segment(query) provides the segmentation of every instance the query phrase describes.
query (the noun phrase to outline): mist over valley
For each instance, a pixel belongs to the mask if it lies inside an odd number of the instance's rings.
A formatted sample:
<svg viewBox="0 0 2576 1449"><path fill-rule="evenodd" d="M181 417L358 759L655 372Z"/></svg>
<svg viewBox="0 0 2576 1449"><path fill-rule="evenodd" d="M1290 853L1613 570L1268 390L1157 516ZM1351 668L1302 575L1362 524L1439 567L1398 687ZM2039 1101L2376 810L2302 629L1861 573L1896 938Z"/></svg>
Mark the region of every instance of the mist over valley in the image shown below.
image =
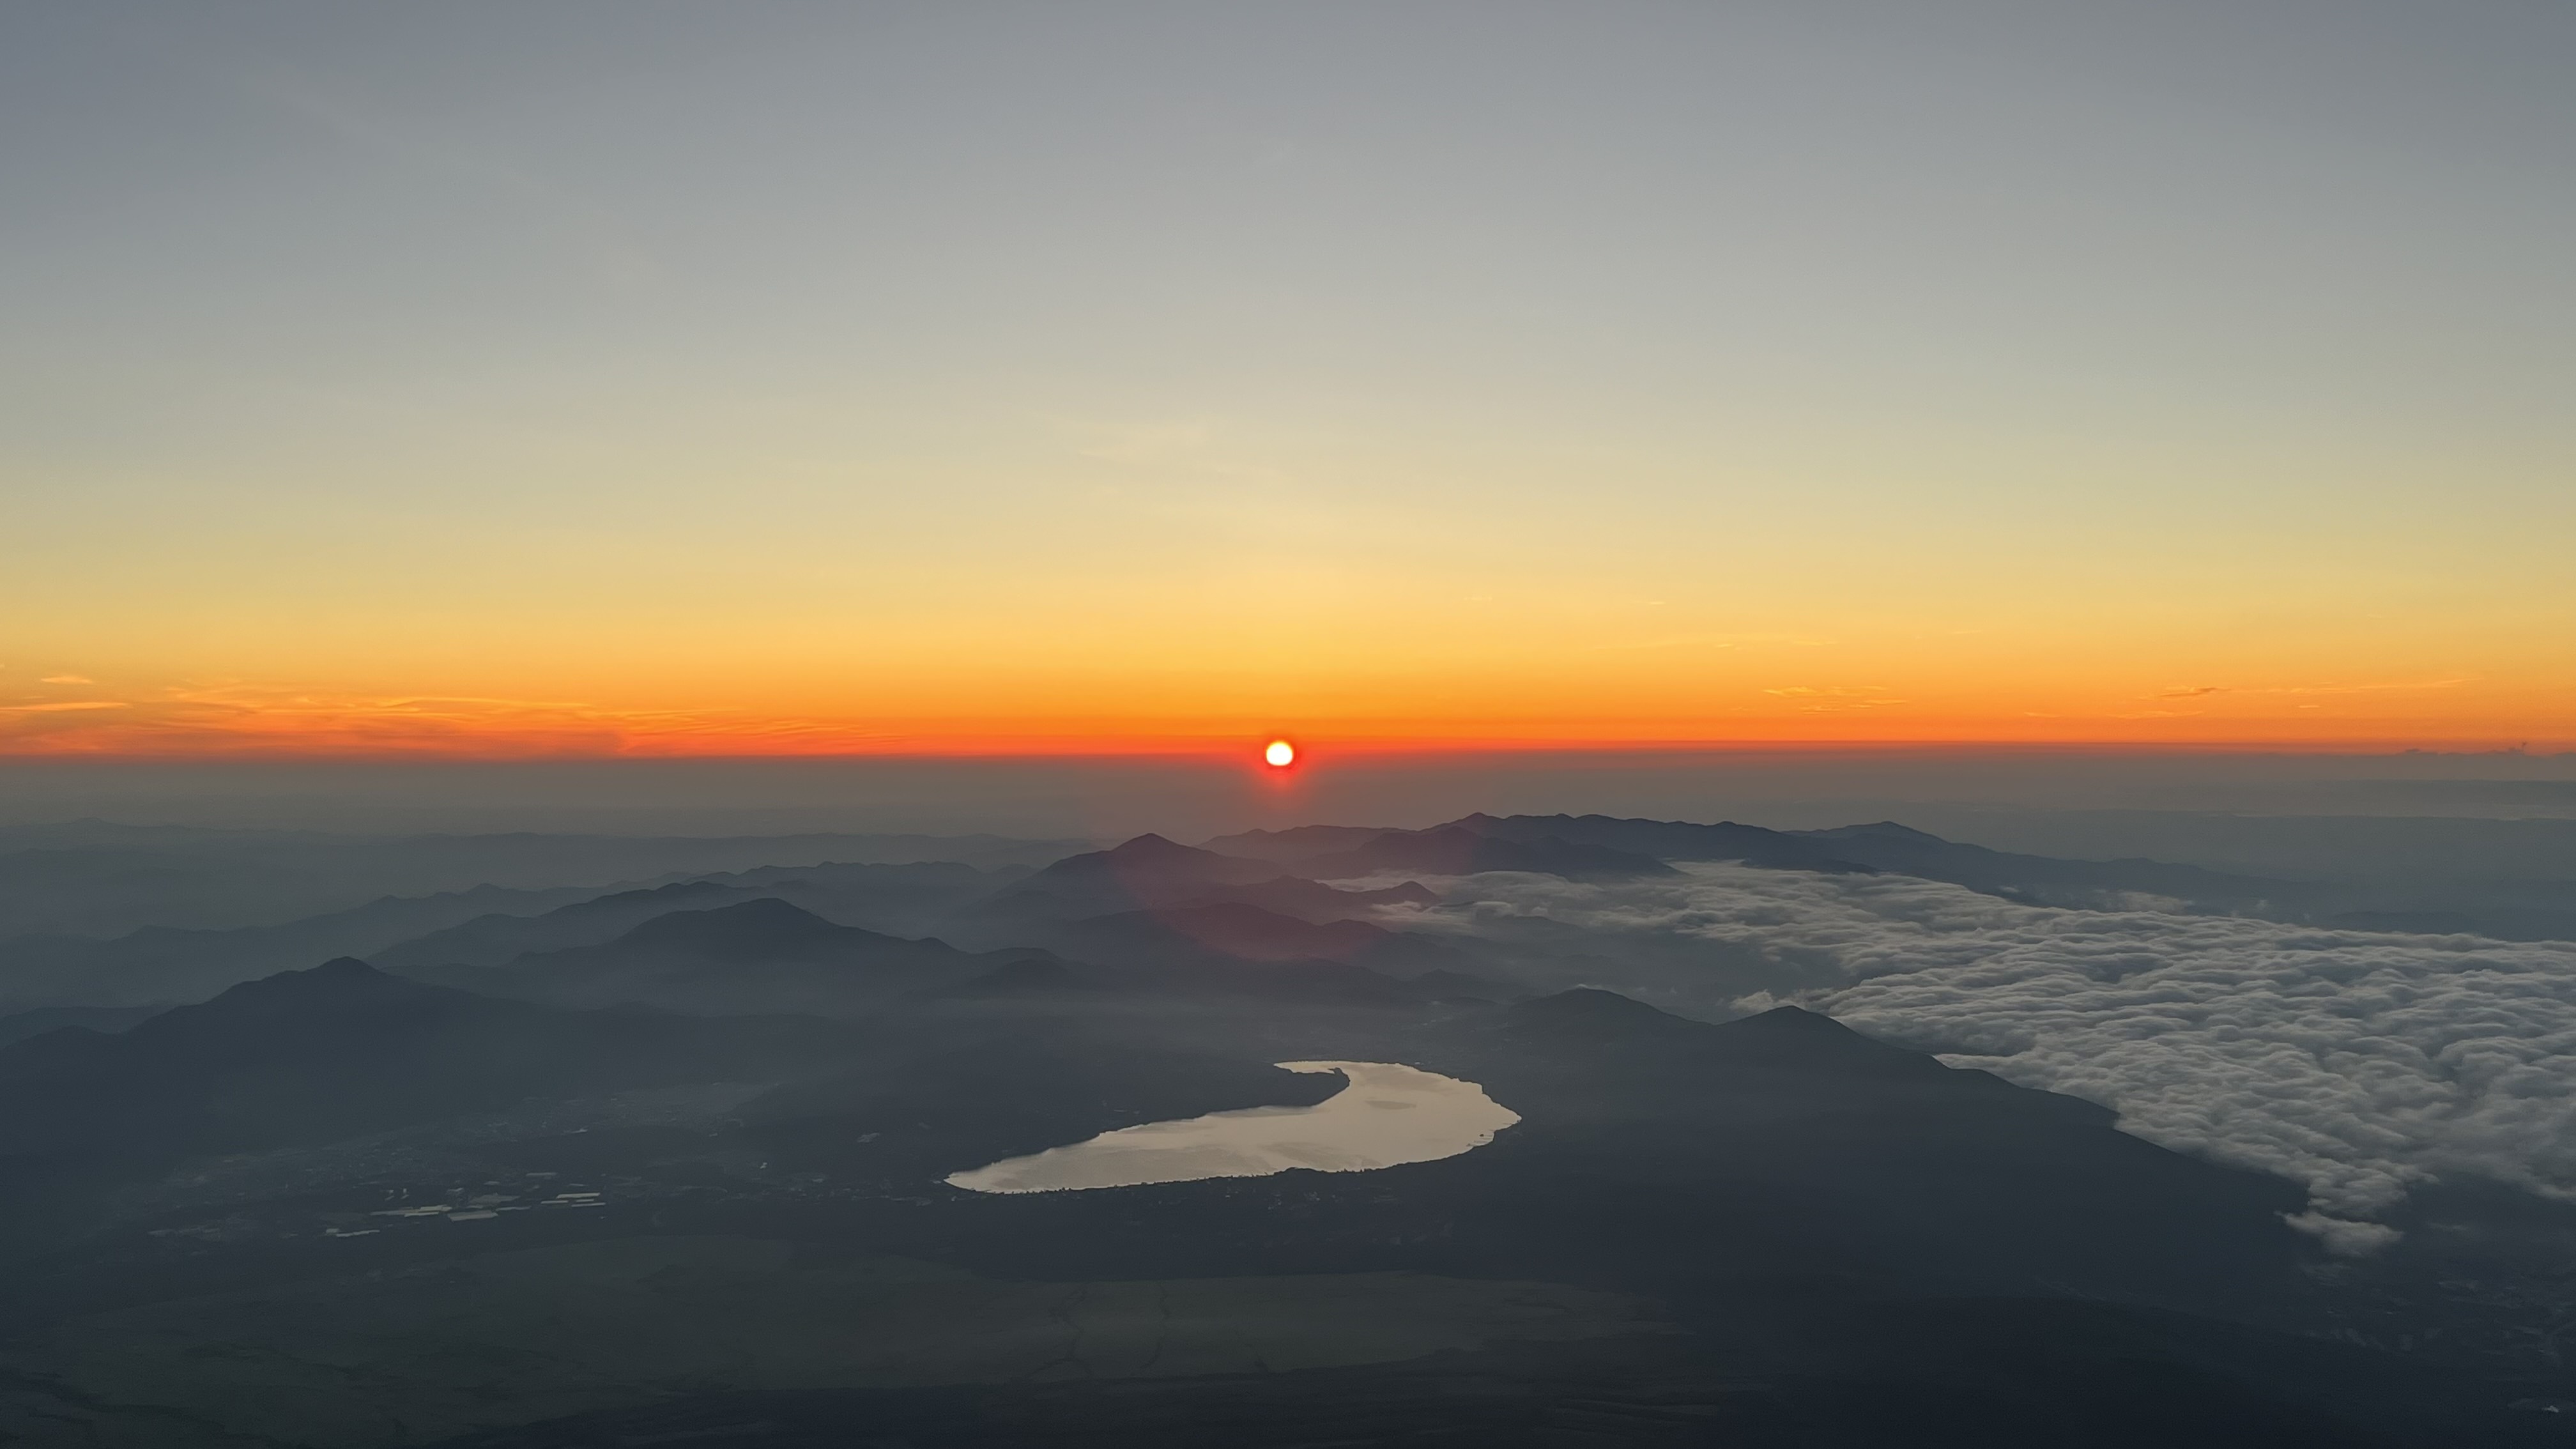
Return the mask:
<svg viewBox="0 0 2576 1449"><path fill-rule="evenodd" d="M2576 941L2358 929L2342 921L2369 883L2003 852L1888 823L1797 831L1624 817L1471 815L1425 827L1307 826L1069 846L860 838L570 841L547 882L542 835L427 841L351 836L341 854L445 888L478 857L510 884L422 891L250 926L161 925L203 908L128 894L122 935L23 934L0 947L0 1129L11 1433L167 1444L573 1442L739 1420L757 1443L890 1415L935 1442L1005 1442L1025 1415L1129 1425L1141 1391L1186 1418L1263 1396L1244 1372L1313 1380L1262 1432L1299 1443L1354 1402L1402 1418L1418 1371L1547 1416L1562 1393L1621 1405L1641 1443L1699 1434L1878 1436L1895 1421L2031 1432L2153 1364L2164 1431L2248 1444L2284 1425L2316 1442L2524 1442L2561 1392L2551 1296L2576 1232L2569 1098ZM257 869L270 839L163 828L156 851ZM530 1334L524 1313L598 1329Z"/></svg>

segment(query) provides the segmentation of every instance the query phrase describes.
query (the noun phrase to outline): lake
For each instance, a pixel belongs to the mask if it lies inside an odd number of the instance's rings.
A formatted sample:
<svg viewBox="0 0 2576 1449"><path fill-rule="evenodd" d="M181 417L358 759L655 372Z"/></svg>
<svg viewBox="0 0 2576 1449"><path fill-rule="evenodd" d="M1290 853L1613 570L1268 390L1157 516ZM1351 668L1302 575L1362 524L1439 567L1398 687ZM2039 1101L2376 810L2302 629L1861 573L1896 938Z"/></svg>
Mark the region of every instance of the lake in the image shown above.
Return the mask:
<svg viewBox="0 0 2576 1449"><path fill-rule="evenodd" d="M1299 1168L1332 1172L1356 1172L1452 1157L1486 1144L1521 1118L1486 1095L1479 1085L1400 1064L1341 1061L1277 1062L1294 1073L1341 1073L1349 1083L1339 1094L1313 1106L1252 1108L1117 1129L1086 1141L951 1174L948 1184L987 1194L1059 1191L1268 1175Z"/></svg>

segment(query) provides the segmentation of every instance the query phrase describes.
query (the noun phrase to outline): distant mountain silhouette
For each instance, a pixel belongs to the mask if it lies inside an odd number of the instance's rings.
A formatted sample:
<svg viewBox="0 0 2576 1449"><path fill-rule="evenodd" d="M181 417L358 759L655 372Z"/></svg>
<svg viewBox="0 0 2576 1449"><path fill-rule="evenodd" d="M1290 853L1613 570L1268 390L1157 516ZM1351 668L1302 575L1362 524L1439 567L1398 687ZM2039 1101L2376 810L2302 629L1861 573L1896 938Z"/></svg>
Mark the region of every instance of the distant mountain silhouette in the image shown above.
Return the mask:
<svg viewBox="0 0 2576 1449"><path fill-rule="evenodd" d="M908 940L832 923L784 900L759 898L713 909L665 912L602 944L523 955L501 966L419 968L422 978L492 994L565 1005L598 1006L634 1003L705 1014L790 1011L842 1017L871 1011L908 994L959 985L1027 952L977 956L935 940Z"/></svg>
<svg viewBox="0 0 2576 1449"><path fill-rule="evenodd" d="M370 957L374 964L397 971L429 967L499 965L524 954L600 944L656 916L680 909L705 909L756 898L784 899L836 921L859 923L888 935L878 921L929 922L945 907L989 893L1007 874L951 863L911 863L767 868L596 896L537 914L491 914L401 943Z"/></svg>
<svg viewBox="0 0 2576 1449"><path fill-rule="evenodd" d="M790 901L832 921L899 937L916 938L939 935L941 922L956 908L987 897L1006 884L1032 873L1034 868L1015 864L984 868L944 861L918 861L896 864L827 864L799 867L766 867L710 878L714 882Z"/></svg>
<svg viewBox="0 0 2576 1449"><path fill-rule="evenodd" d="M2576 915L2566 883L2540 879L2438 880L2417 869L2398 879L2277 879L2137 857L2083 860L1992 850L1886 821L1819 830L1781 831L1729 822L1709 824L1602 816L1492 816L1479 812L1442 826L1522 843L1552 839L1622 851L1666 861L1734 861L1758 867L1836 873L1885 873L1940 881L2035 905L2096 910L2169 909L2250 916L2353 930L2485 935L2510 940L2576 939ZM1302 874L1338 879L1343 862L1319 871L1310 862L1346 856L1364 865L1373 858L1358 854L1382 839L1432 833L1385 828L1318 825L1220 836L1205 843L1216 852L1292 866Z"/></svg>
<svg viewBox="0 0 2576 1449"><path fill-rule="evenodd" d="M623 934L615 943L623 955L727 962L772 960L840 948L882 949L899 943L893 938L833 923L791 903L765 898L710 909L671 911L657 915Z"/></svg>
<svg viewBox="0 0 2576 1449"><path fill-rule="evenodd" d="M2107 861L2082 861L2009 853L1952 841L1890 821L1797 833L1834 854L1884 871L1959 884L1973 889L2055 905L2124 907L2130 896L2156 896L2216 909L2260 907L2297 912L2319 893L2312 887L2136 858Z"/></svg>
<svg viewBox="0 0 2576 1449"><path fill-rule="evenodd" d="M171 1009L114 1036L69 1027L0 1050L0 1158L29 1166L67 1158L156 1159L184 1154L244 1152L323 1142L461 1114L494 1111L529 1098L675 1082L780 1079L834 1058L846 1036L827 1023L786 1019L716 1022L638 1011L579 1011L491 998L396 977L346 958L236 986L205 1003Z"/></svg>
<svg viewBox="0 0 2576 1449"><path fill-rule="evenodd" d="M1103 964L1194 964L1217 958L1249 962L1327 961L1359 966L1394 975L1410 975L1437 969L1465 969L1474 958L1429 939L1348 920L1316 924L1236 901L1214 904L1118 913L1071 923L1053 937L1066 954Z"/></svg>
<svg viewBox="0 0 2576 1449"><path fill-rule="evenodd" d="M1726 822L1707 824L1587 815L1497 817L1479 813L1424 831L1313 827L1221 837L1209 847L1288 864L1300 874L1330 879L1388 869L1417 869L1426 874L1466 872L1448 867L1464 860L1471 868L1540 870L1579 878L1617 875L1619 860L1740 862L1757 867L1849 874L1880 872L1937 880L2037 904L2119 910L2146 896L2179 900L2194 908L2309 918L2331 894L2313 886L2255 878L2147 860L2081 861L2008 853L1951 841L1891 822L1792 832ZM1535 855L1508 865L1508 847L1527 849ZM1491 847L1474 846L1469 838L1495 842Z"/></svg>
<svg viewBox="0 0 2576 1449"><path fill-rule="evenodd" d="M1316 879L1343 879L1402 872L1454 876L1499 871L1551 874L1576 879L1613 879L1672 874L1670 867L1650 855L1544 835L1522 840L1453 825L1426 831L1388 831L1352 848L1307 857L1290 863L1294 873Z"/></svg>
<svg viewBox="0 0 2576 1449"><path fill-rule="evenodd" d="M1232 906L1289 921L1275 930L1356 921L1386 906L1435 904L1438 897L1414 881L1372 891L1343 891L1302 876L1283 874L1276 866L1177 844L1157 835L1144 835L1109 850L1070 856L948 916L939 934L946 939L979 946L1027 945L1082 955L1105 940L1101 929L1078 927L1077 923L1144 912L1207 911ZM1119 937L1113 944L1140 951L1153 943L1139 937ZM1249 959L1286 959L1263 945ZM1249 923L1257 917L1237 914L1234 918Z"/></svg>
<svg viewBox="0 0 2576 1449"><path fill-rule="evenodd" d="M1145 834L1107 850L1068 856L1001 890L986 903L986 909L1010 915L1070 919L1200 898L1227 887L1248 886L1276 879L1282 873L1274 867L1175 843L1157 834Z"/></svg>
<svg viewBox="0 0 2576 1449"><path fill-rule="evenodd" d="M296 831L142 827L91 821L68 825L0 827L0 937L42 933L105 937L145 926L215 929L260 926L346 911L386 896L415 898L489 885L525 889L583 886L590 892L683 876L833 861L954 861L988 864L1051 859L1074 844L990 838L827 834L695 837L616 836L530 833L382 836ZM471 910L403 932L414 935L468 918ZM374 951L402 935L351 946L351 951Z"/></svg>
<svg viewBox="0 0 2576 1449"><path fill-rule="evenodd" d="M1579 988L1521 1002L1506 1011L1501 1028L1507 1037L1536 1051L1556 1051L1581 1043L1617 1050L1624 1069L1644 1068L1741 1074L1780 1071L1827 1074L1847 1082L1869 1082L1905 1092L1967 1093L1982 1098L2004 1091L2019 1099L2107 1124L2112 1114L2079 1100L2015 1088L1986 1072L1948 1068L1930 1055L1871 1038L1824 1014L1786 1005L1717 1025L1675 1016L1622 994L1595 988Z"/></svg>
<svg viewBox="0 0 2576 1449"><path fill-rule="evenodd" d="M1845 982L1838 960L1805 965L1795 923L1752 943L1599 925L1600 912L1499 916L1468 938L1403 927L1438 899L1418 881L1353 893L1327 881L1504 870L1647 881L1692 862L1920 876L2023 899L2120 903L2130 891L2215 903L2246 882L2142 861L2068 862L1982 850L1886 823L1807 833L1594 816L1473 816L1425 831L1314 827L1187 847L1153 835L1009 877L952 866L801 866L442 917L373 966L342 958L128 1022L139 1010L0 1018L0 1440L232 1444L417 1439L498 1449L583 1443L1202 1443L1524 1442L1556 1435L1634 1443L2365 1444L2411 1402L2410 1446L2544 1442L2566 1374L2546 1336L2556 1252L2576 1211L2503 1184L2445 1184L2381 1258L2342 1261L2282 1220L2308 1206L2303 1185L2152 1146L2100 1106L1962 1069L1795 1006L1712 1024L1655 1008ZM1327 1142L1285 1174L991 1197L942 1182L953 1170L1203 1112L1314 1105L1347 1084L1278 1061L1394 1062L1474 1083L1519 1121L1455 1155L1348 1173ZM1510 1312L1391 1332L1388 1306L1502 1285ZM999 1356L931 1361L914 1336L939 1317ZM1383 1126L1431 1105L1359 1093L1335 1112ZM1209 1354L1276 1339L1250 1372L1204 1370ZM2323 1406L2325 1431L2282 1433L2281 1404ZM1380 1340L1411 1356L1332 1365ZM515 844L482 842L471 859L532 859ZM591 1406L635 1418L545 1423Z"/></svg>
<svg viewBox="0 0 2576 1449"><path fill-rule="evenodd" d="M1656 1038L1691 1032L1695 1023L1667 1014L1623 994L1586 986L1531 999L1511 1007L1503 1020L1505 1032L1539 1038L1574 1038L1593 1043Z"/></svg>
<svg viewBox="0 0 2576 1449"><path fill-rule="evenodd" d="M523 954L599 943L660 914L688 908L705 908L741 898L747 893L738 888L709 881L690 881L602 895L536 914L490 914L398 944L370 958L380 968L400 972L421 968L498 965Z"/></svg>
<svg viewBox="0 0 2576 1449"><path fill-rule="evenodd" d="M589 889L516 890L487 886L439 895L381 898L363 905L277 924L220 929L147 926L114 937L37 936L0 940L0 1004L141 1007L202 1001L232 985L339 956L367 956L405 939L491 913L543 911L596 893Z"/></svg>
<svg viewBox="0 0 2576 1449"><path fill-rule="evenodd" d="M1794 834L1728 822L1702 824L1583 815L1493 817L1479 812L1453 822L1451 826L1499 839L1533 843L1551 839L1652 857L1659 860L1732 860L1760 866L1842 873L1867 870L1868 866L1837 854L1828 846Z"/></svg>
<svg viewBox="0 0 2576 1449"><path fill-rule="evenodd" d="M778 867L605 894L597 886L520 890L488 885L439 895L395 896L279 924L213 929L148 926L113 937L45 935L0 939L0 1011L48 1006L139 1007L201 1001L234 984L346 954L398 970L443 965L497 965L525 952L599 943L660 911L764 895L790 899L839 919L882 930L926 925L950 905L984 895L1023 869L982 870L960 863ZM159 868L127 862L118 871Z"/></svg>

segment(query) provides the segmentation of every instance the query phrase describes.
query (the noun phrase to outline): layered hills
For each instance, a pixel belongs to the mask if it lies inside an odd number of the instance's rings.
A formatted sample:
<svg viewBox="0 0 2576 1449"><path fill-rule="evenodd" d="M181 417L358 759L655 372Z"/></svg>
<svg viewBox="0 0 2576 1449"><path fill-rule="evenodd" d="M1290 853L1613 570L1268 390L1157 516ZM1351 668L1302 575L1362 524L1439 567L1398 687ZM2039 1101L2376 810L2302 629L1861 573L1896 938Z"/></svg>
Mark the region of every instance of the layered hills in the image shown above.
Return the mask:
<svg viewBox="0 0 2576 1449"><path fill-rule="evenodd" d="M0 1033L0 1430L42 1443L385 1445L673 1442L1155 1443L1214 1424L1249 1445L1365 1442L1388 1425L1487 1442L2469 1444L2529 1443L2576 1387L2530 1332L2541 1265L2570 1219L2525 1194L2360 1260L2291 1225L2309 1206L2299 1183L2142 1141L2102 1105L2008 1083L1754 993L1797 986L1798 950L1588 924L1565 901L1685 901L1710 879L1873 893L1879 876L1938 881L2018 901L2206 912L2298 909L2292 886L2145 861L2063 861L1978 849L1885 823L1806 833L1601 816L1471 816L1425 829L1310 827L1183 844L1156 835L1025 865L813 863L373 909L369 955L230 981L270 951L358 929L346 920L164 955L0 965L55 992ZM1515 1120L1444 1158L1342 1172L1323 1142L1305 1168L1080 1191L980 1196L948 1175L1126 1130L1316 1106L1400 1114L1315 1063L1392 1063L1472 1084Z"/></svg>

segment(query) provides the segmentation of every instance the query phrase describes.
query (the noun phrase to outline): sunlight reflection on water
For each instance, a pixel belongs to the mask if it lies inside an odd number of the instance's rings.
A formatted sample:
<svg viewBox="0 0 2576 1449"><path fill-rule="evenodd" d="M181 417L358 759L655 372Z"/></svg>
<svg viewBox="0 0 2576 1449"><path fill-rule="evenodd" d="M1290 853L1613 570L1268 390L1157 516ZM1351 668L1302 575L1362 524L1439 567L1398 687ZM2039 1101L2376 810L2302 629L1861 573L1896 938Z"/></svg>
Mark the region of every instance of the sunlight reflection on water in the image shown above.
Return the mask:
<svg viewBox="0 0 2576 1449"><path fill-rule="evenodd" d="M1085 1141L951 1175L948 1184L982 1193L1018 1193L1126 1186L1217 1178L1266 1176L1297 1168L1336 1172L1358 1172L1455 1156L1491 1142L1496 1133L1520 1121L1519 1115L1496 1103L1476 1084L1397 1064L1340 1061L1278 1062L1282 1069L1306 1073L1341 1072L1350 1083L1342 1092L1314 1106L1253 1108L1119 1129Z"/></svg>

